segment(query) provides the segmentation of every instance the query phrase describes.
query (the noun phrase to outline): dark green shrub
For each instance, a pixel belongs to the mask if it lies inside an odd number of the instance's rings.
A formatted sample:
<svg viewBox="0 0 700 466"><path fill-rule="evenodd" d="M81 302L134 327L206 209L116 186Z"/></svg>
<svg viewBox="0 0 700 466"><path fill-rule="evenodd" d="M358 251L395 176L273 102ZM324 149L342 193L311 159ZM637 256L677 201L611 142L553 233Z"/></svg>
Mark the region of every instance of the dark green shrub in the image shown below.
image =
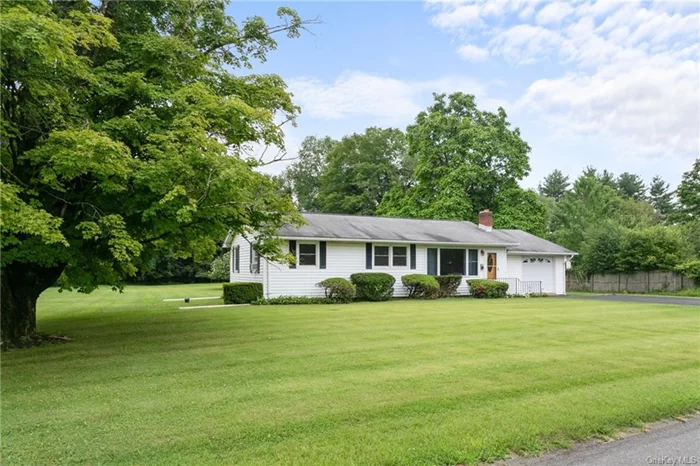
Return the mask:
<svg viewBox="0 0 700 466"><path fill-rule="evenodd" d="M246 282L236 282L232 283L227 283L223 284L223 296L225 304L238 304L251 303L259 299L263 298L263 287L262 283Z"/></svg>
<svg viewBox="0 0 700 466"><path fill-rule="evenodd" d="M435 299L439 297L440 287L435 277L423 274L409 274L401 277L402 284L408 291L408 298L429 299Z"/></svg>
<svg viewBox="0 0 700 466"><path fill-rule="evenodd" d="M301 305L324 304L331 304L339 302L337 301L323 297L286 296L281 296L274 298L261 298L253 302L254 305Z"/></svg>
<svg viewBox="0 0 700 466"><path fill-rule="evenodd" d="M467 280L469 287L470 295L476 298L504 298L509 287L508 283L493 280L477 279Z"/></svg>
<svg viewBox="0 0 700 466"><path fill-rule="evenodd" d="M460 275L443 275L434 277L437 281L440 289L439 294L440 297L445 297L454 296L456 293L458 288L462 282L463 277Z"/></svg>
<svg viewBox="0 0 700 466"><path fill-rule="evenodd" d="M356 296L358 300L375 301L385 301L391 299L393 295L393 286L395 282L395 278L391 275L386 273L357 273L351 275L350 279L356 288Z"/></svg>
<svg viewBox="0 0 700 466"><path fill-rule="evenodd" d="M330 299L336 302L350 302L355 297L356 289L354 285L348 280L344 278L337 277L335 278L329 278L324 280L317 284L317 286L323 288L325 293L326 298Z"/></svg>

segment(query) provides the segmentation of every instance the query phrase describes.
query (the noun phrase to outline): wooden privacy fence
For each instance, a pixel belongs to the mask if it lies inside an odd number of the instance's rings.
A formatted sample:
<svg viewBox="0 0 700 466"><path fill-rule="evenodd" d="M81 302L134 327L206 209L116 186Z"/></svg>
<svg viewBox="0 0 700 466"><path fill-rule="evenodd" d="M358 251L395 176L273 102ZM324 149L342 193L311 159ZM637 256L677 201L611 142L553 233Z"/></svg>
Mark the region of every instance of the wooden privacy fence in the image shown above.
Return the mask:
<svg viewBox="0 0 700 466"><path fill-rule="evenodd" d="M607 293L627 292L632 293L649 293L661 291L678 291L696 286L694 281L675 272L667 271L650 271L631 274L594 274L588 277L582 277L572 273L567 273L566 287L567 291L585 291Z"/></svg>

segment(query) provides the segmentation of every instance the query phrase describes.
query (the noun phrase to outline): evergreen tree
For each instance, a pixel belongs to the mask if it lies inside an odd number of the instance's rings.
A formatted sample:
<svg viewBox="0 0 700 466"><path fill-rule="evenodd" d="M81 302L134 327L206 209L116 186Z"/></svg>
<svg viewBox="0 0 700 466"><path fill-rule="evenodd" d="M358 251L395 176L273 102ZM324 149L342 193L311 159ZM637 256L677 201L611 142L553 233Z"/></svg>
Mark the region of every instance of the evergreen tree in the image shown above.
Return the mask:
<svg viewBox="0 0 700 466"><path fill-rule="evenodd" d="M637 200L643 200L646 196L646 189L645 184L642 179L638 175L627 172L623 172L616 180L617 191L621 196Z"/></svg>
<svg viewBox="0 0 700 466"><path fill-rule="evenodd" d="M556 169L545 177L542 182L538 186L538 190L541 195L559 200L567 190L570 184L569 181L569 177L564 175L560 170Z"/></svg>
<svg viewBox="0 0 700 466"><path fill-rule="evenodd" d="M669 190L669 184L664 181L661 177L655 176L652 180L649 191L649 201L660 214L665 216L674 212L675 206L673 197L674 193Z"/></svg>

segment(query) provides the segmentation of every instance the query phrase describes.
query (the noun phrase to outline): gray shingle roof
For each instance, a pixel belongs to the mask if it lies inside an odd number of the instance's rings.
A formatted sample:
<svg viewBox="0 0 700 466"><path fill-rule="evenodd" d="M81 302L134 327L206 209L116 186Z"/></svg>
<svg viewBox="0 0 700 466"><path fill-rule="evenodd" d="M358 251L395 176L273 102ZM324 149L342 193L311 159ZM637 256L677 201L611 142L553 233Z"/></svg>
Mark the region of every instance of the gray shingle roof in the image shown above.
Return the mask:
<svg viewBox="0 0 700 466"><path fill-rule="evenodd" d="M315 214L307 213L303 215L308 224L298 228L287 225L281 229L279 236L289 238L316 238L379 241L401 241L421 243L449 243L482 245L505 246L514 244L514 242L481 230L473 223L465 221L432 220L326 214Z"/></svg>
<svg viewBox="0 0 700 466"><path fill-rule="evenodd" d="M473 223L466 221L458 221L398 218L304 213L307 224L298 228L288 225L283 226L279 235L284 238L315 238L345 240L376 241L396 241L422 243L446 243L508 247L509 251L518 252L561 254L574 254L573 252L556 244L520 230L495 230L486 232Z"/></svg>
<svg viewBox="0 0 700 466"><path fill-rule="evenodd" d="M557 254L575 254L574 252L554 243L521 230L500 229L492 231L498 236L505 241L517 243L517 246L508 247L508 250L514 252L536 253Z"/></svg>

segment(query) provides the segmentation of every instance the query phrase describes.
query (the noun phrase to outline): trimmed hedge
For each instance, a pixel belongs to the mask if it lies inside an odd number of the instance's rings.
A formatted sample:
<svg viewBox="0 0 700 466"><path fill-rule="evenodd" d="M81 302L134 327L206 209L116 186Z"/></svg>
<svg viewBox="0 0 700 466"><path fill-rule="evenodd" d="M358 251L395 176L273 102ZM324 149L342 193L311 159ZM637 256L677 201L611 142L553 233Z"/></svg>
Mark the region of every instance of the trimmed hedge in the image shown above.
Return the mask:
<svg viewBox="0 0 700 466"><path fill-rule="evenodd" d="M470 295L476 298L504 298L509 287L508 283L493 280L479 279L475 279L471 280L467 280L469 287Z"/></svg>
<svg viewBox="0 0 700 466"><path fill-rule="evenodd" d="M352 274L350 278L351 282L356 286L356 296L358 300L375 301L383 301L390 300L393 296L393 286L395 282L395 278L391 275L386 273L360 273Z"/></svg>
<svg viewBox="0 0 700 466"><path fill-rule="evenodd" d="M440 276L436 276L435 278L439 285L439 297L447 297L454 296L456 293L458 288L462 282L463 277L460 275L444 275Z"/></svg>
<svg viewBox="0 0 700 466"><path fill-rule="evenodd" d="M305 304L309 305L318 304L332 304L338 302L329 298L321 297L287 296L281 296L274 298L261 298L251 303L254 305L301 305Z"/></svg>
<svg viewBox="0 0 700 466"><path fill-rule="evenodd" d="M227 283L223 284L223 296L225 304L241 304L250 303L263 298L263 287L262 283L246 282L235 282L233 283Z"/></svg>
<svg viewBox="0 0 700 466"><path fill-rule="evenodd" d="M408 291L408 298L429 299L437 299L440 293L440 287L437 280L433 276L422 274L409 274L401 277L402 284Z"/></svg>
<svg viewBox="0 0 700 466"><path fill-rule="evenodd" d="M350 302L355 297L356 289L354 285L348 280L344 278L337 277L326 279L318 283L317 286L323 288L325 293L326 298L330 299L336 302Z"/></svg>

